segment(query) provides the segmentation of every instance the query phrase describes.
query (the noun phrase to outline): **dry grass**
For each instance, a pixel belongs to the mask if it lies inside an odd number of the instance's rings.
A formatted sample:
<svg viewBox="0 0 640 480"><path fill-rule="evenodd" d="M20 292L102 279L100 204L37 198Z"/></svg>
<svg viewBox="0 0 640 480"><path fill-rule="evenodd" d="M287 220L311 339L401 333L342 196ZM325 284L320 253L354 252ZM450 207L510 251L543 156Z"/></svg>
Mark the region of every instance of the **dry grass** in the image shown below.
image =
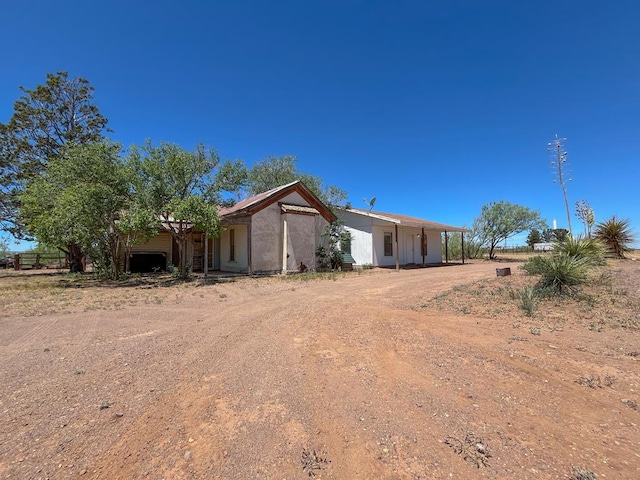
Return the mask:
<svg viewBox="0 0 640 480"><path fill-rule="evenodd" d="M427 297L419 304L419 308L434 307L443 311L488 318L513 319L526 325L533 323L535 327L561 328L567 322L578 323L593 331L600 331L604 328L626 328L636 330L640 330L640 296L632 294L637 288L632 279L625 274L621 263L626 261L610 261L609 268L597 270L590 279L576 294L567 296L538 296L535 311L530 314L522 307L521 292L534 287L538 277L527 276L522 271L515 271L511 276L486 279L455 287L448 291L431 297Z"/></svg>

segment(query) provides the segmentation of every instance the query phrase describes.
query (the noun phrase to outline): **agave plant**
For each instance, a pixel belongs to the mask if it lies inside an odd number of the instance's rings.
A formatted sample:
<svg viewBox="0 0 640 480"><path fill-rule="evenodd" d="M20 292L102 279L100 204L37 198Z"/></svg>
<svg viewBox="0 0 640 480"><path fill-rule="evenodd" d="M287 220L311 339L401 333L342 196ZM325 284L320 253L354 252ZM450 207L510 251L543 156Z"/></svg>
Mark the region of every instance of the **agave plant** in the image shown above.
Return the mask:
<svg viewBox="0 0 640 480"><path fill-rule="evenodd" d="M615 215L607 220L597 224L595 231L595 238L603 242L610 250L614 254L620 258L624 258L627 251L631 250L630 246L636 240L631 230L629 219L618 219Z"/></svg>
<svg viewBox="0 0 640 480"><path fill-rule="evenodd" d="M594 265L604 265L605 261L606 247L601 240L586 237L582 236L574 237L567 235L563 240L554 242L554 246L553 250L554 254L562 254L573 257L586 259L589 264Z"/></svg>
<svg viewBox="0 0 640 480"><path fill-rule="evenodd" d="M542 259L537 264L537 268L541 277L538 283L538 288L551 290L559 294L575 291L575 287L583 283L587 280L590 264L589 259L565 255L553 255L549 257L538 257Z"/></svg>

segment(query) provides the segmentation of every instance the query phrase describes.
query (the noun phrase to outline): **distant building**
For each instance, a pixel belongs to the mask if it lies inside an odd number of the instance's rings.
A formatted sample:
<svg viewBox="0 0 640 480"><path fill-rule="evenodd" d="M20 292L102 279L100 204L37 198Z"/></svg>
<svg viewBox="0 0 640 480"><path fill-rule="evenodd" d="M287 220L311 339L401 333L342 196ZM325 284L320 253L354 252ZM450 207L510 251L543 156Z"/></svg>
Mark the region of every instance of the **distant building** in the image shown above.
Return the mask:
<svg viewBox="0 0 640 480"><path fill-rule="evenodd" d="M539 243L534 243L534 251L541 251L545 252L553 250L553 243L549 242L543 242Z"/></svg>

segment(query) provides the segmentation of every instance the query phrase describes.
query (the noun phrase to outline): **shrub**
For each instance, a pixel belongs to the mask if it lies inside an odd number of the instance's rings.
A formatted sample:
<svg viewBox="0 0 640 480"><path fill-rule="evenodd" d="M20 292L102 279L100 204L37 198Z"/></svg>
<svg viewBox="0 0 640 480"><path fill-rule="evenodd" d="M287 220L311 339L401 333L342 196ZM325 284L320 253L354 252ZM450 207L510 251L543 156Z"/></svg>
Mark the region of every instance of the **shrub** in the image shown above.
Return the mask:
<svg viewBox="0 0 640 480"><path fill-rule="evenodd" d="M542 289L550 289L559 294L561 294L584 282L587 278L589 268L592 264L585 258L580 258L563 254L556 254L549 257L534 257L526 262L523 268L528 274L539 274L541 277L538 283L538 287Z"/></svg>
<svg viewBox="0 0 640 480"><path fill-rule="evenodd" d="M631 230L629 220L619 220L615 215L608 220L597 225L594 233L596 238L603 242L613 254L620 258L624 258L626 252L631 250L630 246L634 243L635 237Z"/></svg>
<svg viewBox="0 0 640 480"><path fill-rule="evenodd" d="M554 242L554 246L553 250L554 254L570 256L577 258L584 258L590 265L605 265L605 259L606 247L602 242L596 239L579 236L574 238L568 234L563 240Z"/></svg>
<svg viewBox="0 0 640 480"><path fill-rule="evenodd" d="M518 297L520 301L520 306L526 315L530 317L534 314L537 307L538 300L536 290L532 287L527 286L518 292Z"/></svg>

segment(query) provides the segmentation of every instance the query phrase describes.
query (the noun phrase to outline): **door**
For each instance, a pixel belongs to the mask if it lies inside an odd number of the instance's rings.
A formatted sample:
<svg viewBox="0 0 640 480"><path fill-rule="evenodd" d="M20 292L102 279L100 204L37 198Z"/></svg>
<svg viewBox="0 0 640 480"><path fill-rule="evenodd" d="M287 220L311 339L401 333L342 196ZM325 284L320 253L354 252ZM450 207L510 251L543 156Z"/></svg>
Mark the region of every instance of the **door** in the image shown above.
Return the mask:
<svg viewBox="0 0 640 480"><path fill-rule="evenodd" d="M415 236L411 234L406 234L405 251L405 255L404 264L410 264L415 263L415 247L416 243L415 240Z"/></svg>

